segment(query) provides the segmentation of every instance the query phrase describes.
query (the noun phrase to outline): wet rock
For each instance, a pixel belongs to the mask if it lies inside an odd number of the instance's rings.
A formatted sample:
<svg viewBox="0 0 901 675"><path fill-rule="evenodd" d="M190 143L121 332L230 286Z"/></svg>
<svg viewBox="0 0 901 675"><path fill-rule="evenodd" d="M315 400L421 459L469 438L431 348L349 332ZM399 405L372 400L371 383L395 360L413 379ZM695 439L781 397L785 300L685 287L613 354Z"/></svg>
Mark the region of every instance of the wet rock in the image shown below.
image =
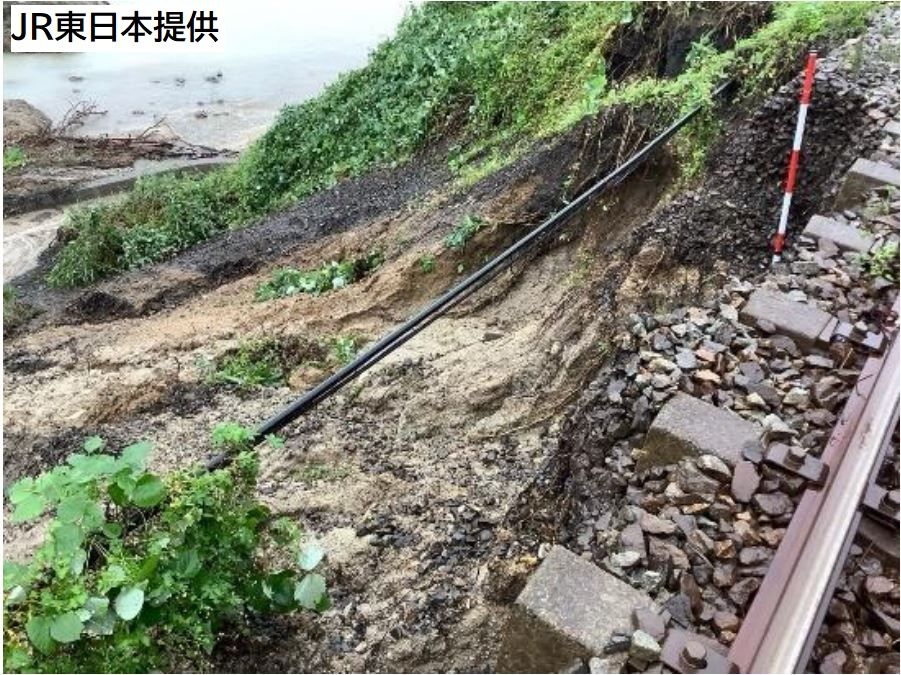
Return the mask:
<svg viewBox="0 0 901 675"><path fill-rule="evenodd" d="M647 558L647 551L644 534L639 523L634 522L624 528L620 534L620 541L624 551L632 551L638 553L643 560Z"/></svg>
<svg viewBox="0 0 901 675"><path fill-rule="evenodd" d="M746 608L752 596L760 586L760 579L753 577L747 577L732 586L728 593L730 599L742 610Z"/></svg>
<svg viewBox="0 0 901 675"><path fill-rule="evenodd" d="M652 514L646 512L641 515L640 522L641 529L645 532L651 534L673 534L676 530L676 525L671 521L660 518Z"/></svg>
<svg viewBox="0 0 901 675"><path fill-rule="evenodd" d="M810 396L808 390L799 387L795 387L790 389L783 399L783 404L789 406L802 409L809 407L810 403Z"/></svg>
<svg viewBox="0 0 901 675"><path fill-rule="evenodd" d="M742 549L739 555L739 562L743 565L758 565L764 563L768 563L772 557L770 549L760 546L750 546Z"/></svg>
<svg viewBox="0 0 901 675"><path fill-rule="evenodd" d="M847 656L843 650L836 650L824 656L820 663L819 673L843 673L845 664L847 660Z"/></svg>
<svg viewBox="0 0 901 675"><path fill-rule="evenodd" d="M867 594L873 597L881 597L890 594L895 587L895 583L889 578L882 576L866 578L865 587Z"/></svg>
<svg viewBox="0 0 901 675"><path fill-rule="evenodd" d="M614 654L624 652L629 649L631 642L631 634L620 631L614 631L611 635L608 641L603 648L603 654Z"/></svg>
<svg viewBox="0 0 901 675"><path fill-rule="evenodd" d="M694 462L687 460L683 460L678 466L674 473L674 478L681 489L686 493L692 495L715 494L719 487L718 481L712 479L700 471Z"/></svg>
<svg viewBox="0 0 901 675"><path fill-rule="evenodd" d="M679 593L666 600L663 605L664 609L669 612L673 621L685 628L691 628L694 622L690 599L683 594Z"/></svg>
<svg viewBox="0 0 901 675"><path fill-rule="evenodd" d="M730 612L722 611L716 611L713 616L713 623L718 631L729 631L736 632L740 626L740 621L736 615Z"/></svg>
<svg viewBox="0 0 901 675"><path fill-rule="evenodd" d="M679 349L676 354L676 365L682 370L692 370L696 369L698 365L696 356L691 350L685 349Z"/></svg>
<svg viewBox="0 0 901 675"><path fill-rule="evenodd" d="M697 458L697 467L706 474L720 481L725 482L731 480L732 474L725 462L713 455L705 454Z"/></svg>
<svg viewBox="0 0 901 675"><path fill-rule="evenodd" d="M662 642L666 635L666 627L664 619L658 614L651 609L643 608L639 608L633 614L633 627L646 633L658 642Z"/></svg>
<svg viewBox="0 0 901 675"><path fill-rule="evenodd" d="M630 657L648 663L656 661L659 657L661 652L661 647L657 640L647 633L641 630L636 630L632 635L629 650Z"/></svg>
<svg viewBox="0 0 901 675"><path fill-rule="evenodd" d="M720 588L726 588L732 586L735 582L737 578L735 565L730 564L717 564L714 569L713 580L714 585Z"/></svg>
<svg viewBox="0 0 901 675"><path fill-rule="evenodd" d="M790 511L793 506L791 499L786 495L780 492L768 493L770 494L761 493L755 494L753 498L754 505L764 513L770 516L777 516L782 515Z"/></svg>
<svg viewBox="0 0 901 675"><path fill-rule="evenodd" d="M639 563L642 558L641 554L635 550L629 550L613 554L608 558L612 566L624 569L630 569Z"/></svg>
<svg viewBox="0 0 901 675"><path fill-rule="evenodd" d="M736 464L731 485L731 492L736 501L743 503L750 502L760 483L760 478L756 466L747 460L744 460Z"/></svg>

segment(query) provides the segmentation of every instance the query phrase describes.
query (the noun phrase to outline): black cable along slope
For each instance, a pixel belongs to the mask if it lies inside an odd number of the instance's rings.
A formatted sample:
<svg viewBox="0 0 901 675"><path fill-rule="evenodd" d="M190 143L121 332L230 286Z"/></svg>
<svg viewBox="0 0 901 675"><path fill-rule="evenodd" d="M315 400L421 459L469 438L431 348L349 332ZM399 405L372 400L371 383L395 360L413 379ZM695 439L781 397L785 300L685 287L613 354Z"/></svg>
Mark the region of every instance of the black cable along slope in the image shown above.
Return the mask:
<svg viewBox="0 0 901 675"><path fill-rule="evenodd" d="M699 105L682 116L625 162L526 235L465 279L437 298L405 322L322 382L268 419L256 430L253 444L258 444L336 392L349 381L375 364L489 281L499 272L510 266L517 256L557 229L582 208L595 196L607 189L615 186L627 177L655 151L696 116L704 107ZM228 457L220 455L210 461L207 468L214 468L226 462ZM713 91L713 97L718 97L734 83L730 80Z"/></svg>

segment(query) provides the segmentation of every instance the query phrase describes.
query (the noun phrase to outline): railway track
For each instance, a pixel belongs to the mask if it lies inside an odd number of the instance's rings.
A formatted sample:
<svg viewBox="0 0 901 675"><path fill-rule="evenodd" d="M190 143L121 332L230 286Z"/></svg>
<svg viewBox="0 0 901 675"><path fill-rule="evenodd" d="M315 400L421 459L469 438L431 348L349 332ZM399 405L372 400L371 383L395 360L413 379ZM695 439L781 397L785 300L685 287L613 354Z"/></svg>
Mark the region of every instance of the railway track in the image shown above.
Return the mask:
<svg viewBox="0 0 901 675"><path fill-rule="evenodd" d="M810 487L802 498L729 654L730 659L741 673L779 673L804 671L841 571L855 538L863 536L889 556L898 557L898 490L884 490L876 480L899 420L899 368L901 364L901 345L894 325L889 336L889 344L883 353L869 358L820 458L829 471L822 487ZM897 322L898 304L896 300L893 316Z"/></svg>

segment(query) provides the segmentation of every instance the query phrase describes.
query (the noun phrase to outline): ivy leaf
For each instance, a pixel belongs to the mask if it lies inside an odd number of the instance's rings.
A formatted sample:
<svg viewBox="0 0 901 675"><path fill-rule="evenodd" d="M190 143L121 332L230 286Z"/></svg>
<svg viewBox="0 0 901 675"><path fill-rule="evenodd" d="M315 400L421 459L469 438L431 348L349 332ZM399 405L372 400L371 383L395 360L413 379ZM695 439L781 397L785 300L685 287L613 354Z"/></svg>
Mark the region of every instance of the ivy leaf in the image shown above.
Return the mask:
<svg viewBox="0 0 901 675"><path fill-rule="evenodd" d="M305 576L300 582L296 584L294 597L300 606L311 610L316 609L325 594L326 588L325 579L320 574L312 573Z"/></svg>
<svg viewBox="0 0 901 675"><path fill-rule="evenodd" d="M26 623L26 632L30 640L37 650L45 654L50 652L54 645L53 639L51 638L50 631L51 620L43 616L34 616Z"/></svg>
<svg viewBox="0 0 901 675"><path fill-rule="evenodd" d="M32 492L23 498L17 505L12 516L12 522L17 523L24 522L36 518L42 514L46 506L46 500L42 495Z"/></svg>
<svg viewBox="0 0 901 675"><path fill-rule="evenodd" d="M305 571L312 571L321 561L325 554L323 548L314 541L303 546L299 552L298 557L298 565Z"/></svg>
<svg viewBox="0 0 901 675"><path fill-rule="evenodd" d="M120 537L123 529L121 524L113 522L107 522L103 524L102 529L103 534L110 539L115 539Z"/></svg>
<svg viewBox="0 0 901 675"><path fill-rule="evenodd" d="M152 448L152 444L147 441L142 441L131 445L123 449L121 457L122 461L137 471L143 470L147 458Z"/></svg>
<svg viewBox="0 0 901 675"><path fill-rule="evenodd" d="M50 624L49 632L51 637L58 642L63 643L69 643L78 640L82 632L83 624L75 612L68 612L54 618Z"/></svg>
<svg viewBox="0 0 901 675"><path fill-rule="evenodd" d="M144 591L138 587L134 586L121 590L115 601L115 610L119 617L126 621L134 619L140 612L144 602Z"/></svg>
<svg viewBox="0 0 901 675"><path fill-rule="evenodd" d="M70 564L70 570L73 575L77 576L81 575L87 560L87 553L82 549L78 549L73 555Z"/></svg>
<svg viewBox="0 0 901 675"><path fill-rule="evenodd" d="M64 523L73 523L81 519L89 503L88 498L83 494L76 494L62 500L57 507L57 518Z"/></svg>
<svg viewBox="0 0 901 675"><path fill-rule="evenodd" d="M95 435L87 438L84 442L83 447L85 451L90 454L99 450L104 447L105 441L100 437Z"/></svg>
<svg viewBox="0 0 901 675"><path fill-rule="evenodd" d="M61 524L54 529L52 536L55 544L55 548L57 555L73 554L78 550L83 540L83 534L81 528L73 524Z"/></svg>
<svg viewBox="0 0 901 675"><path fill-rule="evenodd" d="M34 479L27 477L18 481L11 486L8 495L12 504L18 504L35 491Z"/></svg>
<svg viewBox="0 0 901 675"><path fill-rule="evenodd" d="M152 474L145 474L137 481L131 498L133 503L137 506L143 508L153 507L161 502L165 495L165 488L161 480L156 476Z"/></svg>
<svg viewBox="0 0 901 675"><path fill-rule="evenodd" d="M4 589L10 589L18 585L25 585L28 575L28 567L24 565L10 561L4 561L3 566L3 585Z"/></svg>
<svg viewBox="0 0 901 675"><path fill-rule="evenodd" d="M85 602L84 609L87 610L92 617L104 614L109 609L109 599L101 596L90 596Z"/></svg>
<svg viewBox="0 0 901 675"><path fill-rule="evenodd" d="M103 613L95 616L85 624L84 629L85 633L92 636L107 635L112 635L115 627L116 617L114 612L108 610Z"/></svg>

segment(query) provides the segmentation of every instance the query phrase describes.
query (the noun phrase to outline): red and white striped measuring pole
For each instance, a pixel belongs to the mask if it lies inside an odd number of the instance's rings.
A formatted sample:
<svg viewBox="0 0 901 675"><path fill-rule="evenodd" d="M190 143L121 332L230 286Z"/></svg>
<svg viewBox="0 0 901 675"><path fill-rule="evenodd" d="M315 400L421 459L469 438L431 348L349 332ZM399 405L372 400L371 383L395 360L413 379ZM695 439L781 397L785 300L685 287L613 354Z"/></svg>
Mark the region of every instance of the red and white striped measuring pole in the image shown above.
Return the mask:
<svg viewBox="0 0 901 675"><path fill-rule="evenodd" d="M777 230L772 240L773 256L772 263L780 262L784 245L792 196L794 190L799 163L800 152L807 113L812 93L813 82L817 58L817 52L813 50L808 53L805 77L801 93L800 106L785 186L783 203Z"/></svg>

